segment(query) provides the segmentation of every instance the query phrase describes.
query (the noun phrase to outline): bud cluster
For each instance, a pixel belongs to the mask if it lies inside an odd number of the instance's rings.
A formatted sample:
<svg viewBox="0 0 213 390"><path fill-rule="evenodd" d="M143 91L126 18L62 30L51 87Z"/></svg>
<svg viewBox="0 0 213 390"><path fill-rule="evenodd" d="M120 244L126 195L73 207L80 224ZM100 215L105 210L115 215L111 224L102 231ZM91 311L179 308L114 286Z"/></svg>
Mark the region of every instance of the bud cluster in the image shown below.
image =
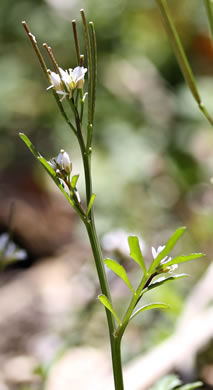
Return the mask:
<svg viewBox="0 0 213 390"><path fill-rule="evenodd" d="M65 149L61 149L60 152L57 157L48 162L51 167L53 168L63 187L67 194L70 196L71 184L70 178L72 170L72 164L69 157L68 153L63 150ZM79 204L80 202L80 198L76 188L74 188L74 193Z"/></svg>

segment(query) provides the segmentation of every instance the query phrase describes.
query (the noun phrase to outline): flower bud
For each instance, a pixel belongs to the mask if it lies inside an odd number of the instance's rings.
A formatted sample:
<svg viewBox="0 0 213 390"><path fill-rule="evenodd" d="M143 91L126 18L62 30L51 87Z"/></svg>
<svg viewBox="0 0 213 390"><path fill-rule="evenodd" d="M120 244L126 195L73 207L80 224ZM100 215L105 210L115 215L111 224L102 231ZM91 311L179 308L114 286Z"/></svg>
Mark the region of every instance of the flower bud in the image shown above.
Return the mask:
<svg viewBox="0 0 213 390"><path fill-rule="evenodd" d="M61 149L61 150L56 159L56 163L59 169L63 170L68 174L70 174L72 170L72 164L69 157L68 153Z"/></svg>

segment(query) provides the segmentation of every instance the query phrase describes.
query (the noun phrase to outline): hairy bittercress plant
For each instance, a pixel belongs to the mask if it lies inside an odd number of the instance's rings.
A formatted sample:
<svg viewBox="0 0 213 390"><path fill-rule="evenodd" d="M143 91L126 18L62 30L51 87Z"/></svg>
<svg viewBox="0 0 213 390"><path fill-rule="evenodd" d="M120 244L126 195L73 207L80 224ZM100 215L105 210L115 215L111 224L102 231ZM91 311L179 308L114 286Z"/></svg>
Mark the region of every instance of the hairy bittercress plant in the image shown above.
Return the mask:
<svg viewBox="0 0 213 390"><path fill-rule="evenodd" d="M136 286L130 280L123 266L112 259L103 259L100 243L96 233L93 206L95 195L92 191L92 180L91 167L92 145L96 92L97 66L97 56L95 31L93 22L87 23L84 10L80 10L84 29L87 52L87 68L84 67L84 57L81 53L75 21L72 21L77 60L75 69L64 70L59 66L53 54L51 47L44 43L43 45L51 60L54 71L48 69L35 39L25 21L23 25L35 51L49 84L48 90L52 91L59 109L67 124L78 141L83 162L86 193L86 204L82 204L77 188L79 175L72 175L72 164L69 156L65 150L61 150L57 156L49 161L38 152L26 135L19 133L22 139L36 158L42 165L79 216L84 224L88 234L100 284L101 293L98 298L105 307L108 325L111 350L115 390L124 390L121 356L121 341L126 328L133 318L146 310L168 308L168 304L156 302L146 305L138 306L144 295L150 290L170 281L179 279L188 276L182 273L176 274L172 273L177 269L179 264L203 256L202 252L172 257L170 253L177 242L185 232L185 227L178 228L169 239L166 244L156 248L152 248L153 260L150 266L146 266L137 236L130 236L128 240L130 256L137 264L141 273L140 283ZM129 287L131 299L121 319L115 311L111 298L110 290L106 276L105 265L115 273ZM185 57L180 54L180 46L176 35L171 35L178 58L186 79L194 96L198 102L200 109L208 116L199 99L199 95L195 86L193 77ZM161 9L165 14L168 31L170 35L174 33L168 15L164 0L157 0ZM86 100L88 105L87 127L83 128L84 107ZM84 79L88 74L87 92L84 91ZM67 101L71 110L71 115L63 104Z"/></svg>

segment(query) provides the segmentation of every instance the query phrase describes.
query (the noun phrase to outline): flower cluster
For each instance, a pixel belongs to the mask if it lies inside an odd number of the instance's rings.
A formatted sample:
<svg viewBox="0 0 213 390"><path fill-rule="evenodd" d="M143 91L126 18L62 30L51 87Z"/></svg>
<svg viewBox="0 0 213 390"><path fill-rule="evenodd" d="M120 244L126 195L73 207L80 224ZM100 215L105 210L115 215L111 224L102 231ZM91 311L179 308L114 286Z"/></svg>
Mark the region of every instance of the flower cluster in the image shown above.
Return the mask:
<svg viewBox="0 0 213 390"><path fill-rule="evenodd" d="M171 273L176 269L178 268L178 265L176 264L171 265L167 267L166 268L166 263L168 263L171 259L171 257L165 256L160 262L160 267L159 267L162 272L167 272ZM153 259L154 259L164 250L165 246L165 245L157 247L157 251L154 247L152 247L152 251Z"/></svg>
<svg viewBox="0 0 213 390"><path fill-rule="evenodd" d="M78 66L73 69L65 70L61 68L59 68L60 74L50 71L51 70L48 71L50 79L51 85L46 89L48 90L54 88L57 94L63 95L61 100L62 100L67 96L72 97L73 90L78 89L82 89L84 85L84 78L86 71L87 73L87 69L82 66Z"/></svg>

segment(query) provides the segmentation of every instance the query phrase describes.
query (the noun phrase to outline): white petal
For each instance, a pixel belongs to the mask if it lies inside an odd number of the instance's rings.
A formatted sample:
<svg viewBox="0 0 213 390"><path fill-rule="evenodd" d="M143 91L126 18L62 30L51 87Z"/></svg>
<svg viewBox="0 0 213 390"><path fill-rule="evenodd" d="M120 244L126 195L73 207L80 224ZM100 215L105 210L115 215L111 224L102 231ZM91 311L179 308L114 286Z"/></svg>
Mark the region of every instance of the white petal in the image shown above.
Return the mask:
<svg viewBox="0 0 213 390"><path fill-rule="evenodd" d="M152 248L152 255L154 259L157 257L157 252L153 246Z"/></svg>
<svg viewBox="0 0 213 390"><path fill-rule="evenodd" d="M160 245L157 249L157 254L161 253L164 249L165 247L165 245L161 246Z"/></svg>
<svg viewBox="0 0 213 390"><path fill-rule="evenodd" d="M76 82L77 82L83 79L86 72L87 72L87 68L82 67L78 66L79 67L74 68L73 72L71 73L73 73L73 77Z"/></svg>
<svg viewBox="0 0 213 390"><path fill-rule="evenodd" d="M71 78L68 72L68 71L65 70L65 71L61 68L59 68L60 70L61 77L63 81L69 89L69 84L71 80Z"/></svg>
<svg viewBox="0 0 213 390"><path fill-rule="evenodd" d="M52 85L53 85L56 90L60 90L62 89L60 76L56 73L54 72L50 72L50 77Z"/></svg>
<svg viewBox="0 0 213 390"><path fill-rule="evenodd" d="M16 250L16 246L14 242L10 241L8 245L5 252L5 256L6 258L10 258L14 256Z"/></svg>
<svg viewBox="0 0 213 390"><path fill-rule="evenodd" d="M55 161L53 160L49 161L48 160L48 164L55 170L56 170L57 166Z"/></svg>
<svg viewBox="0 0 213 390"><path fill-rule="evenodd" d="M23 260L26 259L27 255L27 254L26 250L22 249L18 249L20 250L17 250L14 254L15 259L19 260Z"/></svg>
<svg viewBox="0 0 213 390"><path fill-rule="evenodd" d="M3 233L2 235L1 233L0 240L0 251L4 250L5 247L8 241L9 237L8 233Z"/></svg>

